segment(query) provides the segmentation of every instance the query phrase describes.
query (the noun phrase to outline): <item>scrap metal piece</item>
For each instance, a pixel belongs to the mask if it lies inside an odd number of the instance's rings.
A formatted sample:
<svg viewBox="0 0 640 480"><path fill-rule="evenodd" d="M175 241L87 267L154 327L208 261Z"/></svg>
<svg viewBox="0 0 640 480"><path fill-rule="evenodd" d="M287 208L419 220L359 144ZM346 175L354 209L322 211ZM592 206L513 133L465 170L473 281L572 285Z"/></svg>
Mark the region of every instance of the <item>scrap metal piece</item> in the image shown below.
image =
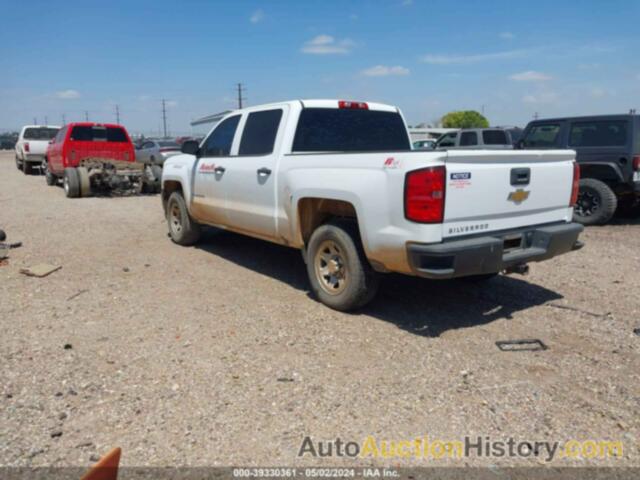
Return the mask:
<svg viewBox="0 0 640 480"><path fill-rule="evenodd" d="M513 340L497 341L495 343L498 348L502 351L509 351L513 352L522 351L541 351L548 350L548 347L539 339L517 339Z"/></svg>
<svg viewBox="0 0 640 480"><path fill-rule="evenodd" d="M19 272L28 276L32 276L40 278L45 277L58 270L63 267L60 265L54 265L43 263L30 267L21 269Z"/></svg>

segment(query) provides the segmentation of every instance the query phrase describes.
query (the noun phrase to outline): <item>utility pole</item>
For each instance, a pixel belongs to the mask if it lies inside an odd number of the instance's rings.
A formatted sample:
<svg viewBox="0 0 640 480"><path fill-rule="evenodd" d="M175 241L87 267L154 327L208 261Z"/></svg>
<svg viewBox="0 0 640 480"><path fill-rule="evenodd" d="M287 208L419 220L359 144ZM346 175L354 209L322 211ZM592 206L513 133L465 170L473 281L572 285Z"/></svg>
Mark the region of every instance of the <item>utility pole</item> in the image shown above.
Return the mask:
<svg viewBox="0 0 640 480"><path fill-rule="evenodd" d="M87 121L88 123L89 119L89 113L86 109L85 112L85 121Z"/></svg>
<svg viewBox="0 0 640 480"><path fill-rule="evenodd" d="M533 119L536 120L537 120L539 116L538 112L535 112L533 116Z"/></svg>
<svg viewBox="0 0 640 480"><path fill-rule="evenodd" d="M48 125L48 118L45 114L44 120L44 124L47 125Z"/></svg>
<svg viewBox="0 0 640 480"><path fill-rule="evenodd" d="M120 124L120 118L119 105L115 105L116 123L119 124Z"/></svg>
<svg viewBox="0 0 640 480"><path fill-rule="evenodd" d="M485 106L483 103L481 106L481 113L484 117L485 108Z"/></svg>
<svg viewBox="0 0 640 480"><path fill-rule="evenodd" d="M237 86L238 104L238 108L241 109L243 108L243 97L242 92L245 90L242 84L243 83L238 83Z"/></svg>
<svg viewBox="0 0 640 480"><path fill-rule="evenodd" d="M634 108L630 109L629 113L630 115L634 115L636 114L636 110L637 109Z"/></svg>
<svg viewBox="0 0 640 480"><path fill-rule="evenodd" d="M37 119L37 117L34 117L33 120L34 125L37 125L38 124Z"/></svg>
<svg viewBox="0 0 640 480"><path fill-rule="evenodd" d="M162 110L163 126L164 138L168 137L167 136L167 128L166 109L166 104L165 99L162 99Z"/></svg>
<svg viewBox="0 0 640 480"><path fill-rule="evenodd" d="M66 116L63 112L62 117L62 124L63 126L66 125Z"/></svg>

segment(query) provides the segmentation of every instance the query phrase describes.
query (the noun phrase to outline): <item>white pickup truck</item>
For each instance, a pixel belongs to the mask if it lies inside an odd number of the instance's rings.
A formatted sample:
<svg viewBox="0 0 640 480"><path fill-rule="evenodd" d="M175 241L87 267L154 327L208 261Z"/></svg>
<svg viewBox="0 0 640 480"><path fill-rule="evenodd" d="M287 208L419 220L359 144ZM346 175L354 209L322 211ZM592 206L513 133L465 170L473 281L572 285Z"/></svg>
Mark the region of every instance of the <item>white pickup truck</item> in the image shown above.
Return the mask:
<svg viewBox="0 0 640 480"><path fill-rule="evenodd" d="M26 125L22 128L15 146L15 155L16 167L27 175L32 173L34 166L41 166L46 156L49 141L53 139L61 127L54 126Z"/></svg>
<svg viewBox="0 0 640 480"><path fill-rule="evenodd" d="M572 150L542 151L487 150L475 151L412 151L403 117L396 107L375 103L328 100L302 100L248 108L228 113L200 144L189 140L182 145L182 153L165 161L162 179L162 199L172 240L179 245L192 245L199 240L201 224L219 227L302 250L313 292L323 303L335 309L348 310L362 306L375 296L380 272L396 272L435 279L471 276L487 279L501 271L525 272L527 262L540 261L580 248L578 238L583 226L570 222L577 193L579 173Z"/></svg>

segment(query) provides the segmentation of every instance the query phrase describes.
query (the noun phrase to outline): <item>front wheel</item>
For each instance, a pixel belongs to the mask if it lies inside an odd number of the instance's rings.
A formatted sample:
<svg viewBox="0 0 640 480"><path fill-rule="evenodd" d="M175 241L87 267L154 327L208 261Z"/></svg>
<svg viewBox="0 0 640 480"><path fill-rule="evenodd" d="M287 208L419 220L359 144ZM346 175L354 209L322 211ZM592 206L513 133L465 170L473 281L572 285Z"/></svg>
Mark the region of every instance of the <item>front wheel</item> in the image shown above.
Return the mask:
<svg viewBox="0 0 640 480"><path fill-rule="evenodd" d="M592 178L580 179L578 198L574 211L574 221L578 222L584 225L602 225L608 222L613 216L617 207L617 198L615 194L609 186L603 182Z"/></svg>
<svg viewBox="0 0 640 480"><path fill-rule="evenodd" d="M312 234L308 244L307 253L307 270L311 286L313 292L320 301L331 308L342 311L349 311L363 306L373 299L379 286L379 277L369 263L363 250L357 226L353 221L335 221L318 227Z"/></svg>
<svg viewBox="0 0 640 480"><path fill-rule="evenodd" d="M57 183L57 177L53 174L51 172L49 167L47 162L47 164L45 164L45 176L46 184L49 186L55 186Z"/></svg>
<svg viewBox="0 0 640 480"><path fill-rule="evenodd" d="M199 240L201 232L201 228L199 224L192 219L189 215L185 200L180 192L173 192L168 201L166 214L171 240L180 245L187 246L194 245Z"/></svg>

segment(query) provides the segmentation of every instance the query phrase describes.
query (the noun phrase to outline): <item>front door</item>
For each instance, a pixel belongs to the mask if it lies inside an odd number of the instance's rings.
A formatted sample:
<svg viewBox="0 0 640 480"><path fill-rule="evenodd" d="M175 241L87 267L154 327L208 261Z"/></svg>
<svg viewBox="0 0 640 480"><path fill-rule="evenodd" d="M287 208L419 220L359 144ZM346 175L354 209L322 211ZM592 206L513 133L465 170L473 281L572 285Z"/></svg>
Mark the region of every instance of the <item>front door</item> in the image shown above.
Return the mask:
<svg viewBox="0 0 640 480"><path fill-rule="evenodd" d="M273 239L277 234L276 209L276 172L279 144L282 140L282 126L285 122L286 106L271 109L249 112L245 117L237 156L232 157L229 161L226 173L226 207L228 224L236 230L264 238Z"/></svg>
<svg viewBox="0 0 640 480"><path fill-rule="evenodd" d="M241 115L235 115L225 119L216 126L201 146L198 160L195 165L193 190L192 213L196 219L204 223L223 226L227 224L227 215L225 209L225 192L227 180L227 170L233 141Z"/></svg>

